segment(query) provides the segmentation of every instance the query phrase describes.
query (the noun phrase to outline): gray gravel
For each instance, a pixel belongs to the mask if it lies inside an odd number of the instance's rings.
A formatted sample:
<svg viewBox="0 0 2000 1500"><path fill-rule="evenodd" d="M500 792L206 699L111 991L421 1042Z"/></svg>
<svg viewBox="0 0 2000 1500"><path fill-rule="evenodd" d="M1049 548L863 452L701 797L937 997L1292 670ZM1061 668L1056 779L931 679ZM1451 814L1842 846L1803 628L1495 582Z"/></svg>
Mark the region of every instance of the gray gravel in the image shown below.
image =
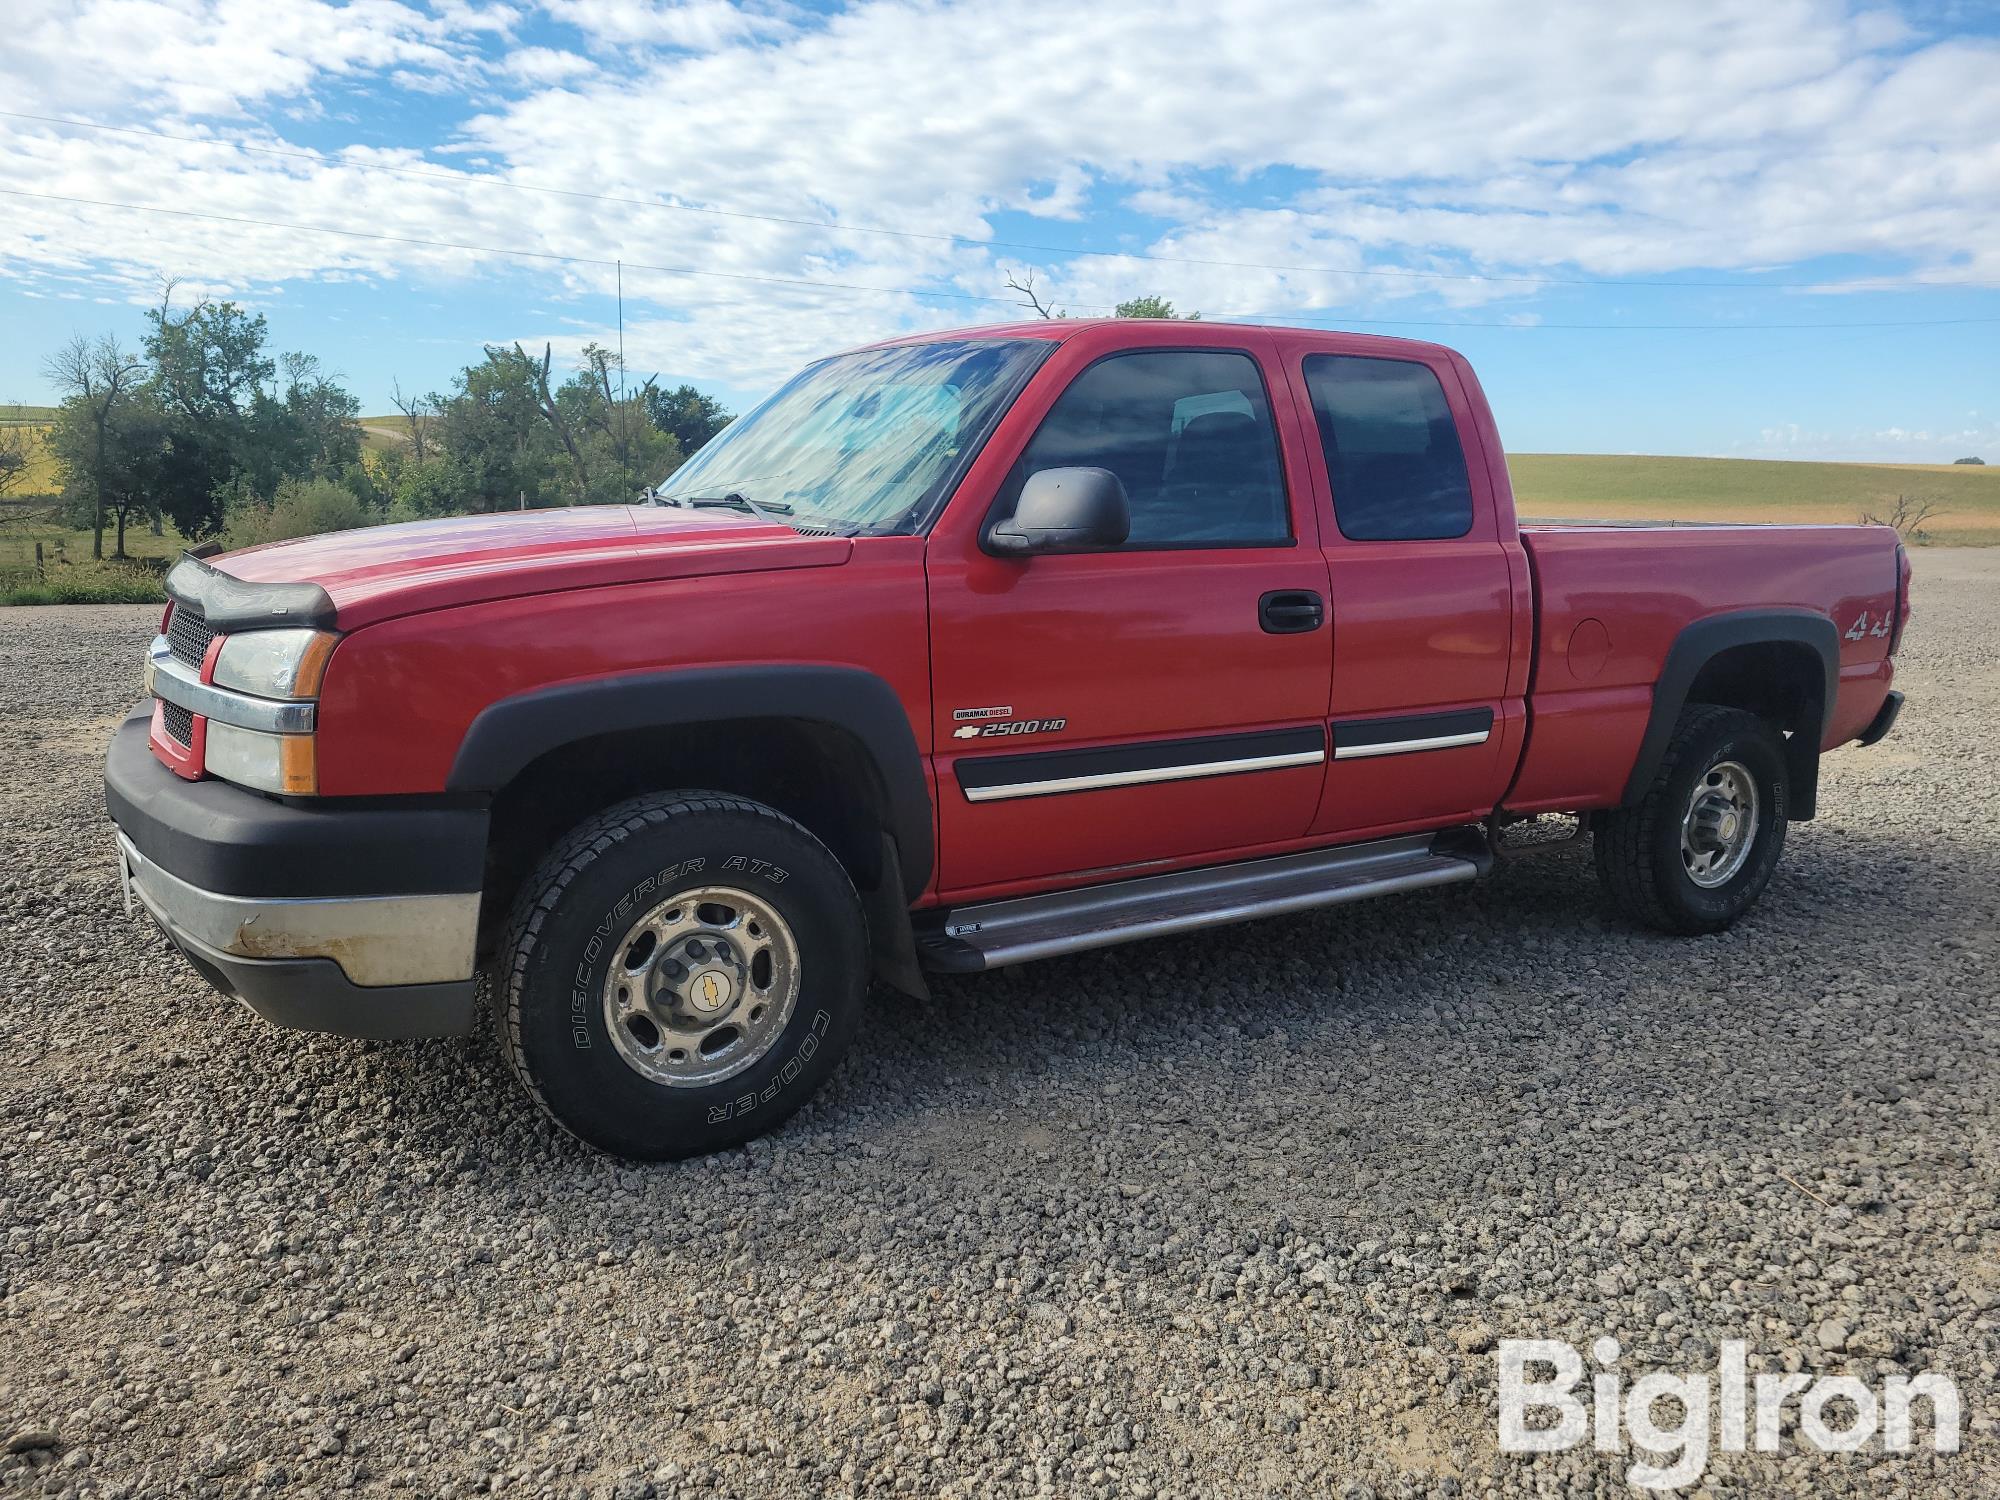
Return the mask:
<svg viewBox="0 0 2000 1500"><path fill-rule="evenodd" d="M1995 776L2000 552L1920 553L1904 725L1887 745L1830 760L1820 821L1801 827L1763 907L1723 937L1661 940L1606 919L1584 855L1545 855L1487 883L944 983L931 1006L886 995L830 1088L775 1138L708 1162L637 1169L584 1153L527 1107L483 1043L369 1044L279 1034L212 994L121 909L96 787L103 739L135 691L148 609L0 610L0 981L7 1041L0 1064L0 1447L0 1492L41 1495L403 1492L415 1495L1399 1495L1624 1493L1621 1461L1584 1451L1522 1459L1497 1452L1492 1338L1619 1336L1627 1370L1711 1368L1719 1339L1750 1339L1754 1368L1952 1373L1968 1406L1962 1453L1715 1455L1711 1494L1987 1495L2000 1485L1994 1397L2000 1348L1999 779Z"/></svg>

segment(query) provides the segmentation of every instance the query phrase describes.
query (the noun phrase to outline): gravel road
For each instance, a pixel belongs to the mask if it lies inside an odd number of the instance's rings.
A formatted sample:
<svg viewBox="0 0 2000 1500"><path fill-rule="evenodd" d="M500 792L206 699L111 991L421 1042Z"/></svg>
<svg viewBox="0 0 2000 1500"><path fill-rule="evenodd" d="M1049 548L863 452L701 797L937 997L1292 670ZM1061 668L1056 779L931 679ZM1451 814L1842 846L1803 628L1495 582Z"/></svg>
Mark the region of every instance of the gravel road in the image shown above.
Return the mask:
<svg viewBox="0 0 2000 1500"><path fill-rule="evenodd" d="M1919 553L1904 724L1884 746L1830 758L1819 821L1799 827L1763 906L1726 936L1669 941L1608 920L1584 855L1552 853L1467 886L944 983L930 1005L881 994L856 1050L818 1101L775 1137L709 1162L638 1169L590 1155L550 1130L479 1042L370 1044L278 1033L211 993L121 908L97 784L105 736L136 692L146 608L0 609L0 1016L0 1443L0 1494L405 1494L1357 1496L1624 1493L1623 1459L1589 1451L1510 1457L1497 1449L1494 1338L1621 1339L1624 1371L1713 1369L1719 1340L1748 1339L1753 1369L1951 1374L1966 1402L1961 1453L1820 1455L1788 1436L1777 1454L1713 1454L1709 1494L1976 1496L2000 1489L1995 1393L2000 1347L2000 775L1999 550Z"/></svg>

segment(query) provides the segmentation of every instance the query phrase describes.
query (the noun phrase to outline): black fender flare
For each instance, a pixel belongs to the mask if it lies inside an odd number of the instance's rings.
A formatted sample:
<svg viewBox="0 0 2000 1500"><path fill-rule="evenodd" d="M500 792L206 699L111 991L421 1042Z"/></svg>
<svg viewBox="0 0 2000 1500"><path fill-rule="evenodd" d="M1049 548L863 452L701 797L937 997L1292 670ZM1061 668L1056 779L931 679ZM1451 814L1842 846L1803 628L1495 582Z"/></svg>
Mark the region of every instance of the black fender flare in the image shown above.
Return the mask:
<svg viewBox="0 0 2000 1500"><path fill-rule="evenodd" d="M1815 815L1819 749L1835 706L1839 667L1839 639L1836 625L1826 616L1806 609L1750 609L1713 615L1691 623L1676 636L1654 685L1651 711L1633 769L1625 787L1622 806L1637 804L1651 785L1694 682L1704 667L1725 651L1748 645L1801 645L1811 649L1822 665L1819 723L1798 728L1785 743L1793 785L1792 819L1805 820Z"/></svg>
<svg viewBox="0 0 2000 1500"><path fill-rule="evenodd" d="M458 749L446 786L453 792L495 793L543 754L603 734L752 720L799 720L844 731L860 743L879 773L887 811L885 832L894 840L907 898L914 901L928 884L934 857L933 813L920 750L900 698L883 678L859 668L804 664L697 667L568 682L532 690L490 704L475 717Z"/></svg>

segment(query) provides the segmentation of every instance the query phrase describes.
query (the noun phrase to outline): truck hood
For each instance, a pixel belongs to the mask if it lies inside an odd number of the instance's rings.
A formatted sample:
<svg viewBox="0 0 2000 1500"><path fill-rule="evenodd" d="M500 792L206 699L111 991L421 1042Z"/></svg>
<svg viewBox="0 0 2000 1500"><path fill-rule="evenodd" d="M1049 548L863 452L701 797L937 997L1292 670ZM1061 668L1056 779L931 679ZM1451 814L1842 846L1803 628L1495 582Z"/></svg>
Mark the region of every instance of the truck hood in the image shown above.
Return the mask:
<svg viewBox="0 0 2000 1500"><path fill-rule="evenodd" d="M499 513L375 527L266 544L212 559L213 569L249 584L317 584L333 602L339 628L346 630L396 616L532 593L692 576L839 565L851 555L852 543L844 538L802 536L790 528L731 511L649 507L590 507Z"/></svg>

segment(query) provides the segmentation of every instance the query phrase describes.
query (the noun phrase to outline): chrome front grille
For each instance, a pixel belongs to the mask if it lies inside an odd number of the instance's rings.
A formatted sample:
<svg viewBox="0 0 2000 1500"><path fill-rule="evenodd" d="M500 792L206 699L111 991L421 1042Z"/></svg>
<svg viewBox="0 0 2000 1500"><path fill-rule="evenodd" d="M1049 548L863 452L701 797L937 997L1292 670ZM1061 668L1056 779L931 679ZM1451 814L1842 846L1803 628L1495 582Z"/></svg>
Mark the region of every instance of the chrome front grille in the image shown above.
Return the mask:
<svg viewBox="0 0 2000 1500"><path fill-rule="evenodd" d="M208 624L199 609L177 601L173 606L168 620L167 635L173 657L198 672L202 666L208 649L216 633Z"/></svg>
<svg viewBox="0 0 2000 1500"><path fill-rule="evenodd" d="M162 701L162 724L168 736L184 747L191 746L194 715L190 710L178 704Z"/></svg>

